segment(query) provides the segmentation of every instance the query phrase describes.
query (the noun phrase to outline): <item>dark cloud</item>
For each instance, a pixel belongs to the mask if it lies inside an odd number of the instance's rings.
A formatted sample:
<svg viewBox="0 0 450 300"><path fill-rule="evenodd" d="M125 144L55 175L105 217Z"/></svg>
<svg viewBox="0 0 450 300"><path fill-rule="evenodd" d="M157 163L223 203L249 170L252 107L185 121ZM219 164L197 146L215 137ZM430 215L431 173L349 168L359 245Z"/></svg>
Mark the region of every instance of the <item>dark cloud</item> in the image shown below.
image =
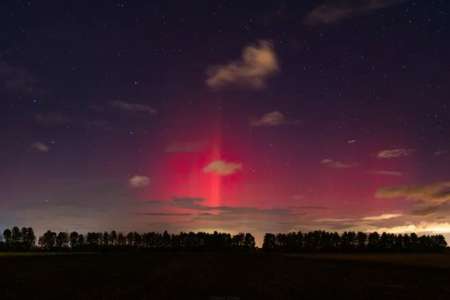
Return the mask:
<svg viewBox="0 0 450 300"><path fill-rule="evenodd" d="M349 163L338 161L328 158L324 159L320 162L320 163L325 166L330 168L341 169L345 169L357 167L357 164L355 163Z"/></svg>
<svg viewBox="0 0 450 300"><path fill-rule="evenodd" d="M375 175L390 176L394 176L398 177L403 176L403 173L399 171L385 170L373 170L375 171L370 171L367 173Z"/></svg>
<svg viewBox="0 0 450 300"><path fill-rule="evenodd" d="M301 122L300 121L290 120L284 114L279 111L274 111L264 114L258 118L252 119L250 121L250 126L255 127L274 127L284 125L297 125Z"/></svg>
<svg viewBox="0 0 450 300"><path fill-rule="evenodd" d="M438 150L434 152L435 157L436 156L441 156L446 155L450 152L447 150Z"/></svg>
<svg viewBox="0 0 450 300"><path fill-rule="evenodd" d="M293 207L292 208L292 209L309 210L327 210L330 208L323 206L295 206Z"/></svg>
<svg viewBox="0 0 450 300"><path fill-rule="evenodd" d="M43 142L34 142L31 146L31 147L34 151L41 152L49 152L51 148L49 145Z"/></svg>
<svg viewBox="0 0 450 300"><path fill-rule="evenodd" d="M176 142L171 144L166 147L165 152L170 153L193 153L201 151L204 148L205 144L204 142Z"/></svg>
<svg viewBox="0 0 450 300"><path fill-rule="evenodd" d="M19 66L14 66L4 61L0 61L0 87L10 92L20 94L28 95L38 91L37 85L38 81L27 69Z"/></svg>
<svg viewBox="0 0 450 300"><path fill-rule="evenodd" d="M37 113L34 117L34 121L39 125L45 127L56 127L60 126L71 127L94 128L108 130L112 129L109 122L105 120L95 119L88 119L85 117L75 118L77 117L70 117L66 114L59 112L47 112L43 113Z"/></svg>
<svg viewBox="0 0 450 300"><path fill-rule="evenodd" d="M39 113L34 116L35 121L40 125L45 126L51 127L52 126L58 126L67 125L71 123L72 122L70 118L64 114L63 114L59 112L48 112L44 113Z"/></svg>
<svg viewBox="0 0 450 300"><path fill-rule="evenodd" d="M190 213L181 213L163 212L150 212L148 213L137 213L137 215L148 216L192 216L192 214Z"/></svg>
<svg viewBox="0 0 450 300"><path fill-rule="evenodd" d="M241 215L245 214L252 215L258 214L273 215L286 215L294 213L289 209L268 208L270 209L251 207L227 206L210 206L202 204L204 200L201 198L175 198L169 203L173 206L179 208L183 208L201 211L215 211L219 213L215 215L228 214Z"/></svg>
<svg viewBox="0 0 450 300"><path fill-rule="evenodd" d="M172 199L171 203L170 204L176 207L189 209L198 210L209 210L210 208L201 204L204 200L201 198L180 197L179 197Z"/></svg>
<svg viewBox="0 0 450 300"><path fill-rule="evenodd" d="M389 199L398 198L413 201L412 213L416 215L428 215L437 212L446 207L450 202L450 181L445 182L438 182L427 185L411 186L403 186L383 188L379 189L376 193L376 198Z"/></svg>
<svg viewBox="0 0 450 300"><path fill-rule="evenodd" d="M367 14L373 11L391 6L397 4L408 1L409 0L327 0L322 4L314 8L304 19L304 23L312 26L324 24L330 24L338 22L344 19L350 18L355 16Z"/></svg>
<svg viewBox="0 0 450 300"><path fill-rule="evenodd" d="M145 104L135 103L128 102L119 100L115 100L115 101L110 102L111 107L120 110L127 112L136 113L145 113L151 115L155 115L157 112L157 110L150 106Z"/></svg>

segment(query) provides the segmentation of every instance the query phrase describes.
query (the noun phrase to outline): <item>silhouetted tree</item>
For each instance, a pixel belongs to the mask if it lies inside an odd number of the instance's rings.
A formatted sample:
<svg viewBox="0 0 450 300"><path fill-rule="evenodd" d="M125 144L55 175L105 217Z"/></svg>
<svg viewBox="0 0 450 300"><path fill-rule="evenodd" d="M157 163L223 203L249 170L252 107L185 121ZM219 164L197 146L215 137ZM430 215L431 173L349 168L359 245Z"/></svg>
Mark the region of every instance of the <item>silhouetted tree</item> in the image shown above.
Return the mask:
<svg viewBox="0 0 450 300"><path fill-rule="evenodd" d="M350 231L339 234L335 232L317 231L303 233L289 233L285 234L281 233L275 235L268 232L264 238L263 249L267 251L308 252L339 251L339 252L370 251L399 252L412 251L441 251L447 248L447 244L443 235L423 236L419 237L414 233L410 235L406 234L400 234L382 233L381 237L376 231L369 234L362 232L355 233Z"/></svg>
<svg viewBox="0 0 450 300"><path fill-rule="evenodd" d="M114 229L112 232L111 230L110 237L110 242L113 247L115 247L117 244L117 233Z"/></svg>
<svg viewBox="0 0 450 300"><path fill-rule="evenodd" d="M59 248L67 248L69 245L69 235L65 232L59 232L56 238L56 247Z"/></svg>
<svg viewBox="0 0 450 300"><path fill-rule="evenodd" d="M100 244L100 238L101 234L94 232L88 232L87 235L86 240L87 246L88 246L90 250L97 250Z"/></svg>
<svg viewBox="0 0 450 300"><path fill-rule="evenodd" d="M244 247L248 249L252 249L255 248L255 238L250 233L246 233L245 236L244 243Z"/></svg>
<svg viewBox="0 0 450 300"><path fill-rule="evenodd" d="M5 241L5 245L8 249L9 248L12 246L12 234L11 230L7 228L7 229L4 230L3 235Z"/></svg>
<svg viewBox="0 0 450 300"><path fill-rule="evenodd" d="M12 230L12 244L13 248L17 249L22 241L22 235L20 230L19 227L15 226L14 226Z"/></svg>
<svg viewBox="0 0 450 300"><path fill-rule="evenodd" d="M272 251L276 249L276 238L274 234L270 233L266 233L264 237L263 245L263 249L267 251Z"/></svg>
<svg viewBox="0 0 450 300"><path fill-rule="evenodd" d="M124 233L119 233L117 238L118 246L123 248L124 247L126 246L127 240L123 234Z"/></svg>
<svg viewBox="0 0 450 300"><path fill-rule="evenodd" d="M362 232L358 232L356 236L357 242L357 249L360 250L365 250L367 246L367 241L368 235L366 233Z"/></svg>
<svg viewBox="0 0 450 300"><path fill-rule="evenodd" d="M244 247L245 245L245 235L244 233L240 233L233 236L232 239L231 244L232 242L232 247L239 248Z"/></svg>
<svg viewBox="0 0 450 300"><path fill-rule="evenodd" d="M109 246L110 242L110 236L108 232L104 232L102 238L102 243L103 247L107 248Z"/></svg>
<svg viewBox="0 0 450 300"><path fill-rule="evenodd" d="M126 237L128 247L133 247L134 245L134 234L133 232L129 232Z"/></svg>
<svg viewBox="0 0 450 300"><path fill-rule="evenodd" d="M249 250L255 248L255 238L249 233L239 233L233 236L227 233L215 232L211 233L201 232L182 232L175 234L152 232L141 233L135 232L130 232L125 235L114 231L101 233L95 232L88 232L85 239L84 235L74 231L69 234L65 232L56 233L49 230L39 238L39 245L43 250L62 249L83 250L96 251L102 249L124 249L128 248L139 249L172 251L181 250L212 251L227 251L233 249ZM400 234L382 233L381 235L376 232L369 233L348 231L342 233L322 231L280 233L276 234L268 233L264 236L263 250L268 251L299 252L323 252L332 251L347 252L360 251L409 252L424 252L441 251L447 248L447 243L443 235L425 235L418 237L416 233L408 234ZM34 248L36 239L33 229L29 227L20 228L16 226L11 229L5 229L3 233L3 240L0 244L0 250L6 249L15 250L29 250Z"/></svg>
<svg viewBox="0 0 450 300"><path fill-rule="evenodd" d="M74 232L76 231L72 232L71 231L69 238L70 242L70 246L72 249L76 249L80 247L79 242L79 236L78 232Z"/></svg>
<svg viewBox="0 0 450 300"><path fill-rule="evenodd" d="M367 245L369 250L375 251L379 249L380 247L380 235L376 232L372 232L374 233L370 233L368 237L368 245Z"/></svg>
<svg viewBox="0 0 450 300"><path fill-rule="evenodd" d="M56 243L56 233L49 230L44 234L44 235L39 238L39 245L43 248L48 250L54 248Z"/></svg>
<svg viewBox="0 0 450 300"><path fill-rule="evenodd" d="M85 247L85 238L83 234L79 234L78 238L78 242L77 243L79 248L81 249Z"/></svg>

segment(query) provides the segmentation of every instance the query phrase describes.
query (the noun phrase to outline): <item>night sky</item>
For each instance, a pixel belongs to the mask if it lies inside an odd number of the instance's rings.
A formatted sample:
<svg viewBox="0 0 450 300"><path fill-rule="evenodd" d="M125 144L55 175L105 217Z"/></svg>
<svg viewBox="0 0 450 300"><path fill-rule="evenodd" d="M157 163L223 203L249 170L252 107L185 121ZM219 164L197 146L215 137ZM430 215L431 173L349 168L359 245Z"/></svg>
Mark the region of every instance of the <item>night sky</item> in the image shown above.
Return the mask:
<svg viewBox="0 0 450 300"><path fill-rule="evenodd" d="M33 226L38 233L44 229L90 231L116 230L157 231L252 231L260 241L261 233L321 229L337 231L354 230L450 234L450 2L445 0L245 1L5 1L0 3L0 229L14 225Z"/></svg>

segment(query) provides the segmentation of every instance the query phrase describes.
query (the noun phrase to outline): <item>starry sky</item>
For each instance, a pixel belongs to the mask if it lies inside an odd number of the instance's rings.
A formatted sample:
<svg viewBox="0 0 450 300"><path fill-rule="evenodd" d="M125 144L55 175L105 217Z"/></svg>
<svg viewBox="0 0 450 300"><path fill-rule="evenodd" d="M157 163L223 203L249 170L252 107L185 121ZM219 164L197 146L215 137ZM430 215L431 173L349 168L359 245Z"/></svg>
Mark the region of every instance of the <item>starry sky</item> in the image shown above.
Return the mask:
<svg viewBox="0 0 450 300"><path fill-rule="evenodd" d="M251 231L260 240L263 233L321 229L337 231L353 230L450 234L450 2L441 0L237 1L19 1L7 0L0 3L0 146L0 229L14 225L33 226L38 232L44 229L90 231L116 230L159 231Z"/></svg>

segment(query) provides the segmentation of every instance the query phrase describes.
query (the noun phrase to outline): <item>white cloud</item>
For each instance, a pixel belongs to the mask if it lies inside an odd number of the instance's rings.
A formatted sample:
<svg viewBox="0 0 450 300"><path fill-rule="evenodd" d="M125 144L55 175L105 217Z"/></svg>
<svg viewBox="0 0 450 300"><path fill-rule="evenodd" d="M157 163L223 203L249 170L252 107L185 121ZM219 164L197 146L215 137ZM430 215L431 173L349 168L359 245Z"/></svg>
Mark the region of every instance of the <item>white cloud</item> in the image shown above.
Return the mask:
<svg viewBox="0 0 450 300"><path fill-rule="evenodd" d="M212 88L221 88L232 85L244 86L256 89L264 88L267 79L274 74L279 71L279 63L275 52L271 43L263 40L256 45L251 45L244 48L241 59L225 65L221 65L210 68L207 72L207 77L206 84Z"/></svg>
<svg viewBox="0 0 450 300"><path fill-rule="evenodd" d="M242 164L238 163L231 162L227 162L222 160L215 160L210 163L206 166L204 167L203 171L206 173L213 173L222 176L232 175L242 169Z"/></svg>
<svg viewBox="0 0 450 300"><path fill-rule="evenodd" d="M155 109L147 105L135 103L126 102L124 101L117 100L115 101L110 102L110 105L114 108L121 110L130 112L145 113L152 115L156 114L157 112Z"/></svg>
<svg viewBox="0 0 450 300"><path fill-rule="evenodd" d="M49 152L50 150L50 146L42 142L36 142L31 145L31 147L32 149L39 152Z"/></svg>
<svg viewBox="0 0 450 300"><path fill-rule="evenodd" d="M387 220L400 217L402 216L402 214L396 213L391 213L389 214L383 214L375 216L371 216L363 217L362 220L365 221L376 221Z"/></svg>
<svg viewBox="0 0 450 300"><path fill-rule="evenodd" d="M355 163L345 163L340 161L336 161L332 159L326 158L327 159L323 159L320 163L325 166L327 167L339 169L353 168L357 166L357 164Z"/></svg>
<svg viewBox="0 0 450 300"><path fill-rule="evenodd" d="M377 155L378 158L383 159L390 159L394 158L405 157L410 155L415 152L415 149L401 148L397 148L395 149L391 149L381 150Z"/></svg>
<svg viewBox="0 0 450 300"><path fill-rule="evenodd" d="M142 188L148 186L150 183L150 178L146 176L138 175L134 175L129 179L129 183L131 187L136 188Z"/></svg>

